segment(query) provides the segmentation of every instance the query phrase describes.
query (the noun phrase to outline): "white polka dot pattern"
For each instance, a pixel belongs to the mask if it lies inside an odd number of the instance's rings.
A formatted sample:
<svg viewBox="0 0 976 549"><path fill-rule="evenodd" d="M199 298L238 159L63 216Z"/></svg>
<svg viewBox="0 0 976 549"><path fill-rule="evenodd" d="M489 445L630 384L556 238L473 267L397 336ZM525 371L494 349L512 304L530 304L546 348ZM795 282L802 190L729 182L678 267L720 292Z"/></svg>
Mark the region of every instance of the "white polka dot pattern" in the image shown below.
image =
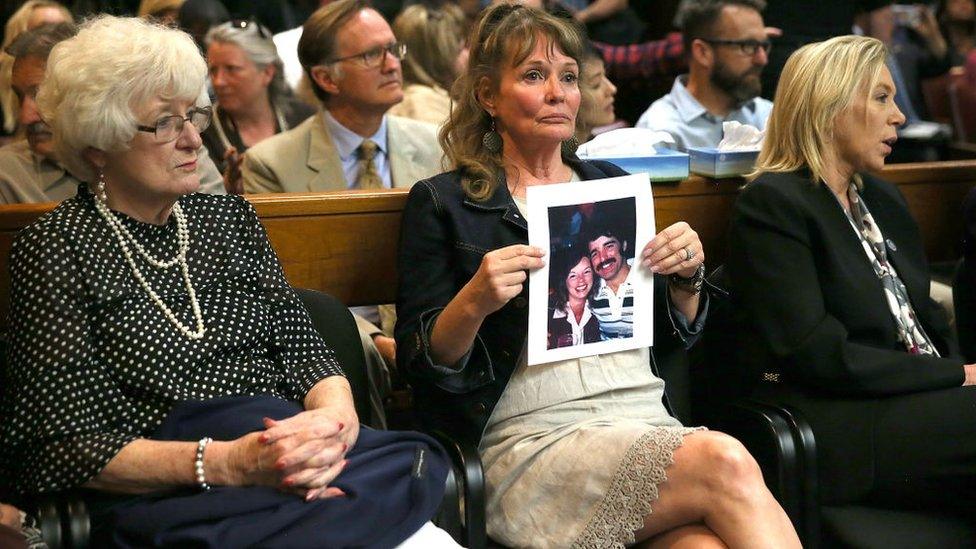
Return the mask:
<svg viewBox="0 0 976 549"><path fill-rule="evenodd" d="M287 282L252 206L240 197L196 194L179 199L189 225L190 243L187 259L207 330L202 340L189 340L163 315L134 277L108 225L96 212L92 194L84 190L18 234L11 255L11 330L0 400L0 479L19 494L55 491L77 486L94 477L121 448L134 439L150 435L177 401L233 395L271 395L300 402L315 383L327 376L343 374L334 355L314 330L307 312ZM158 270L136 255L143 275L181 322L193 325L190 303L178 266ZM177 245L176 225L172 216L166 225L154 226L114 213L154 258L174 256Z"/></svg>

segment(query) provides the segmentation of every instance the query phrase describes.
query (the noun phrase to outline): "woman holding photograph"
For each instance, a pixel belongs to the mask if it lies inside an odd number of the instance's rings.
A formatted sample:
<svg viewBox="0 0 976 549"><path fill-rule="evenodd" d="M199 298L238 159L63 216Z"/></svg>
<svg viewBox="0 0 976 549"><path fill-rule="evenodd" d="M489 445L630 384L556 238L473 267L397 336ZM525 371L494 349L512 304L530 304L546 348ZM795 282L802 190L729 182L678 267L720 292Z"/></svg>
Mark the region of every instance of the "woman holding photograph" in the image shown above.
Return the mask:
<svg viewBox="0 0 976 549"><path fill-rule="evenodd" d="M554 262L550 271L550 286L553 290L551 313L548 324L548 349L586 344L600 341L599 323L593 315L589 305L589 299L594 286L594 276L588 250L578 244L554 253Z"/></svg>
<svg viewBox="0 0 976 549"><path fill-rule="evenodd" d="M489 535L502 544L521 547L622 546L639 542L665 546L682 542L698 547L799 547L799 542L789 520L764 485L759 468L740 443L725 435L682 426L665 405L664 384L654 373L649 347L529 367L524 353L528 328L526 271L542 268L544 251L528 246L525 195L528 186L621 176L625 172L606 162L581 162L564 142L572 139L580 100L581 36L572 23L520 4L498 4L486 10L473 29L469 66L456 85L457 103L439 138L456 170L416 183L404 211L400 252L397 337L399 365L412 376L422 420L462 437L478 439L486 476ZM672 279L655 285L655 355L682 351L698 337L707 304L700 291L703 255L700 239L686 223L676 223L658 234L637 254L635 266Z"/></svg>

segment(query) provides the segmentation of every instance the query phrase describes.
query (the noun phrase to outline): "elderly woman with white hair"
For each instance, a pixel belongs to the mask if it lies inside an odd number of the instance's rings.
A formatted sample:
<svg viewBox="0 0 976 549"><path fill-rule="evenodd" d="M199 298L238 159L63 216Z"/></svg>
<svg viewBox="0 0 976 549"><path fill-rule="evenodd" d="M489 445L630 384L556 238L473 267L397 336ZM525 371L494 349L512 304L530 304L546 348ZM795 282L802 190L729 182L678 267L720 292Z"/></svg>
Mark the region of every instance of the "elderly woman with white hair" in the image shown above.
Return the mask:
<svg viewBox="0 0 976 549"><path fill-rule="evenodd" d="M415 536L439 506L447 469L442 449L422 434L360 430L349 386L332 350L322 341L283 273L254 210L240 197L199 194L195 166L211 110L195 103L205 82L206 66L190 36L140 19L103 17L88 21L76 36L54 47L37 101L51 127L59 159L86 187L18 235L11 254L12 304L7 365L1 376L0 489L22 503L39 494L83 487L93 515L93 546L295 547L306 546L392 546Z"/></svg>
<svg viewBox="0 0 976 549"><path fill-rule="evenodd" d="M213 124L202 134L204 144L225 176L229 191L239 194L243 191L239 168L242 155L248 148L265 139L293 127L313 114L316 109L295 99L284 79L283 65L269 31L255 21L235 20L214 27L206 34L207 60L211 81L217 100L213 108L214 113Z"/></svg>

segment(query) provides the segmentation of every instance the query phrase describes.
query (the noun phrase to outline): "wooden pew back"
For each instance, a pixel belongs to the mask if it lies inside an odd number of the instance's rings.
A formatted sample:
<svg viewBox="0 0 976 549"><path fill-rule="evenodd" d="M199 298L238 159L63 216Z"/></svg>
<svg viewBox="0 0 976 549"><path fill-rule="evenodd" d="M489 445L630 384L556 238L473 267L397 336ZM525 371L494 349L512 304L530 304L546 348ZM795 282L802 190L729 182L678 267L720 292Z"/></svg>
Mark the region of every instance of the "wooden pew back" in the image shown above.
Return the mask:
<svg viewBox="0 0 976 549"><path fill-rule="evenodd" d="M396 295L396 252L399 238L401 214L407 195L405 190L351 192L278 194L248 196L265 226L289 281L293 286L320 290L331 294L350 306L394 302ZM958 243L962 230L961 204L966 193L976 182L976 161L947 162L894 165L885 168L881 176L899 186L922 230L928 256L931 261L954 260L958 255ZM699 234L705 247L708 265L716 266L724 262L726 255L726 233L734 200L744 181L740 179L713 180L694 176L679 183L654 183L655 213L659 229L681 220L687 221ZM0 331L6 327L9 308L9 252L14 237L19 230L53 208L54 204L0 206Z"/></svg>

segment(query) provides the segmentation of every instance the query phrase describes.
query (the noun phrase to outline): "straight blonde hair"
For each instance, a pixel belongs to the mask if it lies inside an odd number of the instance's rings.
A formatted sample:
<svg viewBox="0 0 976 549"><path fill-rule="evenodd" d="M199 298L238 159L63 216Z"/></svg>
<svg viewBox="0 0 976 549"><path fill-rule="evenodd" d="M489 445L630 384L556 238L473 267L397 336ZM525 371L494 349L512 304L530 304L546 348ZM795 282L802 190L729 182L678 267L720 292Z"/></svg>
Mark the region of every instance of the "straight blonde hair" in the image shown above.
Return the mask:
<svg viewBox="0 0 976 549"><path fill-rule="evenodd" d="M455 67L457 58L465 45L465 29L466 21L463 11L455 4L445 4L436 8L420 4L414 4L403 10L393 22L392 29L397 39L407 45L408 56L402 61L404 85L419 84L432 87L437 86L449 91L458 76Z"/></svg>
<svg viewBox="0 0 976 549"><path fill-rule="evenodd" d="M838 115L853 105L861 90L872 89L878 82L887 57L887 49L881 41L868 37L849 35L806 45L792 54L784 66L774 98L774 106L766 126L766 136L754 172L748 177L753 178L765 172L789 172L804 168L808 169L814 182L823 180L825 173L825 154L832 145L835 122Z"/></svg>

